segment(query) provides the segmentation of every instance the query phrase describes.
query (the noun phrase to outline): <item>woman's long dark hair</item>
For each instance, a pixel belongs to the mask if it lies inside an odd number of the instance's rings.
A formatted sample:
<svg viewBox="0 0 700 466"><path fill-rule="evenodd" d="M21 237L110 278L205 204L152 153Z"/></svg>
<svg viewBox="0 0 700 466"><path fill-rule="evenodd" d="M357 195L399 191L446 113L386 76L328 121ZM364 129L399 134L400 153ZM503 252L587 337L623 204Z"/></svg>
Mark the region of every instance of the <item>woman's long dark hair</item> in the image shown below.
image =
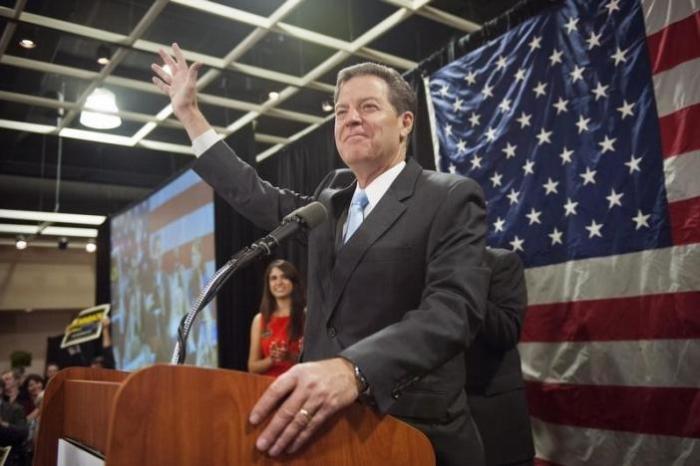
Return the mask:
<svg viewBox="0 0 700 466"><path fill-rule="evenodd" d="M281 270L285 277L291 281L293 286L291 296L290 324L287 329L289 342L295 340L303 336L304 321L305 317L304 312L306 304L305 291L302 285L299 273L295 267L290 262L283 260L275 260L269 264L266 270L264 280L264 285L260 307L264 325L269 321L276 308L276 300L270 291L269 278L273 268L277 268Z"/></svg>

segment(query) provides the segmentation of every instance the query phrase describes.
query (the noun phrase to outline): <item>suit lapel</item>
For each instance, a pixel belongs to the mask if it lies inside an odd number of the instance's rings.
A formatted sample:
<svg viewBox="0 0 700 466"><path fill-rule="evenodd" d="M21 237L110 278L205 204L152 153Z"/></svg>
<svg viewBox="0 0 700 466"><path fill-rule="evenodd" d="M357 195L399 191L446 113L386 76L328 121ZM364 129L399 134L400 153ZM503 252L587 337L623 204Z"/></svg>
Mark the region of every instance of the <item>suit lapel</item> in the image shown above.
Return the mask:
<svg viewBox="0 0 700 466"><path fill-rule="evenodd" d="M325 285L329 285L329 294L324 306L328 319L330 319L347 284L357 266L367 251L398 219L407 208L403 201L412 195L415 187L415 183L422 169L415 161L409 160L405 168L394 181L389 189L374 208L348 242L340 246L335 256L335 262L330 275ZM355 188L354 183L345 194L341 209L347 209L350 199ZM342 223L338 222L338 227L342 237ZM339 214L338 219L342 218Z"/></svg>

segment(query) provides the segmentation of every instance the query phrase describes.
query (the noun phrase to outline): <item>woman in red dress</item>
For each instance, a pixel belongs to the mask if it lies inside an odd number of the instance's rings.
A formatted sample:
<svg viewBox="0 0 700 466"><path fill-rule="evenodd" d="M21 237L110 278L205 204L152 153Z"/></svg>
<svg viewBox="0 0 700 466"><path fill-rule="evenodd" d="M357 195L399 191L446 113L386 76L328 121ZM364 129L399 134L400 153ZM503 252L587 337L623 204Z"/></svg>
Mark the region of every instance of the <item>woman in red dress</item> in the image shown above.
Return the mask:
<svg viewBox="0 0 700 466"><path fill-rule="evenodd" d="M277 377L297 362L301 349L303 332L305 305L305 294L300 282L299 273L291 263L283 260L275 260L268 267L265 274L265 283L259 313L254 317L251 327L251 339L248 366L250 372Z"/></svg>

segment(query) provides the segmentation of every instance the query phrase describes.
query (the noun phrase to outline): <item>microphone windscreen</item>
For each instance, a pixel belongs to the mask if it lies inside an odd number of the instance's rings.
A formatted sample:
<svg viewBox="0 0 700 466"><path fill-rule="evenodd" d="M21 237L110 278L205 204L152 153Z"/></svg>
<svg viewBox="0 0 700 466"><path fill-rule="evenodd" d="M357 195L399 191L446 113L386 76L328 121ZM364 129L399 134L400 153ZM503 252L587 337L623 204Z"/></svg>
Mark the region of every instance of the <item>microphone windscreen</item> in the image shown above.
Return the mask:
<svg viewBox="0 0 700 466"><path fill-rule="evenodd" d="M315 227L327 219L328 215L326 209L322 203L317 201L314 201L290 213L286 218L298 217L310 230Z"/></svg>

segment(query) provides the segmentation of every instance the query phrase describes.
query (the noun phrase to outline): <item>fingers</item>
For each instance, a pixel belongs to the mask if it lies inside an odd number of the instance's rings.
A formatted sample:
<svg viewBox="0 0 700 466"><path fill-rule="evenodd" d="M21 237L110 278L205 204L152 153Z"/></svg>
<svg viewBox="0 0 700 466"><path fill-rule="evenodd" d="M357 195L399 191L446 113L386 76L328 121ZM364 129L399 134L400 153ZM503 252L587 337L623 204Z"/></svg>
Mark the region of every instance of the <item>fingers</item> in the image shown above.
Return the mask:
<svg viewBox="0 0 700 466"><path fill-rule="evenodd" d="M197 79L198 73L201 68L202 64L197 62L194 62L190 67L188 71L189 74L191 79L196 83Z"/></svg>
<svg viewBox="0 0 700 466"><path fill-rule="evenodd" d="M257 445L262 451L269 447L268 453L273 457L281 453L313 419L313 408L305 408L304 403L308 401L305 394L293 393L283 404L279 409L258 440Z"/></svg>
<svg viewBox="0 0 700 466"><path fill-rule="evenodd" d="M321 408L311 419L307 424L305 429L301 430L287 450L287 453L292 454L299 450L309 439L315 432L326 420L331 414L328 410Z"/></svg>
<svg viewBox="0 0 700 466"><path fill-rule="evenodd" d="M156 73L160 78L161 80L169 85L172 81L172 76L166 72L163 68L156 64L152 64L151 67L152 71Z"/></svg>
<svg viewBox="0 0 700 466"><path fill-rule="evenodd" d="M296 385L296 379L287 372L281 376L272 383L258 401L253 408L250 415L249 420L253 425L257 424L267 417L280 400L287 396L287 394L293 390Z"/></svg>
<svg viewBox="0 0 700 466"><path fill-rule="evenodd" d="M159 55L165 64L169 65L173 71L174 72L177 65L176 63L169 54L164 51L166 50L160 49L159 48L158 53Z"/></svg>
<svg viewBox="0 0 700 466"><path fill-rule="evenodd" d="M170 91L170 87L157 77L152 77L152 81L164 94L169 95Z"/></svg>
<svg viewBox="0 0 700 466"><path fill-rule="evenodd" d="M178 65L183 65L181 66L187 67L187 64L186 59L182 51L177 43L173 43L172 46L173 52Z"/></svg>

